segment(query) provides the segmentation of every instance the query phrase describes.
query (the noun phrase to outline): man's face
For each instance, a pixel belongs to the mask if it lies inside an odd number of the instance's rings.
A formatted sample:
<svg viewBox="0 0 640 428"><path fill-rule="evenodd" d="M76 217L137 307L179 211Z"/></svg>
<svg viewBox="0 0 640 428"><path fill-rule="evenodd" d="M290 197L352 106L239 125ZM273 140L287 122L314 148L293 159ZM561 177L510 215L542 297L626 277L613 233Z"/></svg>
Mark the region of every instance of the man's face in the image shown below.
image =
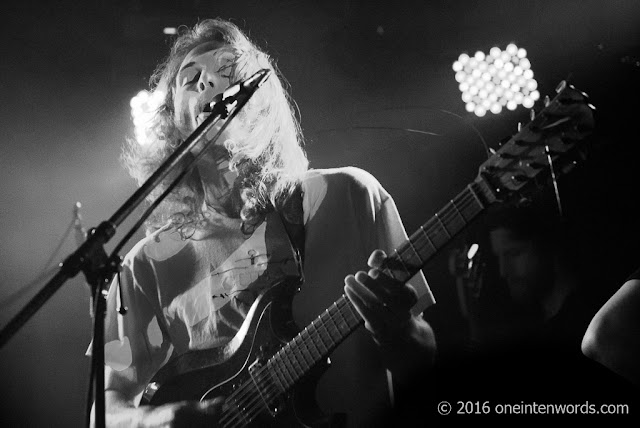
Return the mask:
<svg viewBox="0 0 640 428"><path fill-rule="evenodd" d="M496 257L498 262L500 275L507 283L511 296L517 303L528 304L539 302L540 298L553 286L554 274L553 264L548 254L544 254L535 244L532 240L517 239L513 232L504 228L498 228L490 231L490 239L492 251Z"/></svg>
<svg viewBox="0 0 640 428"><path fill-rule="evenodd" d="M231 50L216 42L209 42L200 45L191 50L182 62L175 83L174 103L175 123L185 139L212 113L203 112L204 108L213 101L214 97L224 92L230 85L230 74L234 63L235 57ZM203 161L202 168L198 168L201 180L205 183L205 195L208 204L220 212L224 212L229 216L236 216L232 191L238 173L229 169L229 153L223 143L230 135L224 135L219 137L216 143L209 148ZM219 122L213 127L217 130L221 127L223 123ZM197 153L202 147L202 143L194 147Z"/></svg>
<svg viewBox="0 0 640 428"><path fill-rule="evenodd" d="M196 47L190 51L182 62L175 80L174 107L174 118L179 129L185 138L189 136L206 118L211 113L202 113L205 106L212 102L215 96L224 92L230 84L230 74L234 59L234 56L230 49L224 47L218 42L207 42Z"/></svg>

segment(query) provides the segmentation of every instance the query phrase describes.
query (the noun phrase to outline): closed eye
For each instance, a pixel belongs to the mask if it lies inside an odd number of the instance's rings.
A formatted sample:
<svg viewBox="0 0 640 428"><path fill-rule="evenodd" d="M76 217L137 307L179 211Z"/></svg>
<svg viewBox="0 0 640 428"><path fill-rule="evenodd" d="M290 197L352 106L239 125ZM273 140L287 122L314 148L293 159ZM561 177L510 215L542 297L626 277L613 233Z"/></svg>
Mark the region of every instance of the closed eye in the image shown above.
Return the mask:
<svg viewBox="0 0 640 428"><path fill-rule="evenodd" d="M187 75L183 78L182 87L187 86L195 84L199 79L200 78L201 72L197 72L193 77L194 78L189 79Z"/></svg>
<svg viewBox="0 0 640 428"><path fill-rule="evenodd" d="M217 71L217 72L221 77L229 79L231 74L231 70L233 66L233 63L229 62L229 63L222 65ZM225 75L224 72L228 72Z"/></svg>

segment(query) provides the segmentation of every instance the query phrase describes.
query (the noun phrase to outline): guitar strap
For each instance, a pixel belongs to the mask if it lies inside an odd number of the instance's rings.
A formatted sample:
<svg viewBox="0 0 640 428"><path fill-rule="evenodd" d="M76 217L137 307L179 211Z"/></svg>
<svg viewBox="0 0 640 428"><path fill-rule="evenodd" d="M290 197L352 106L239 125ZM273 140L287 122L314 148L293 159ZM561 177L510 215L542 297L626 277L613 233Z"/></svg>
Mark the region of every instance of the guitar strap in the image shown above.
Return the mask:
<svg viewBox="0 0 640 428"><path fill-rule="evenodd" d="M299 277L303 282L304 278L303 271L305 250L305 235L304 222L303 199L304 195L300 183L295 190L287 200L279 212L280 217L289 239L292 250L295 255L299 272ZM333 413L326 415L322 415L313 421L311 426L315 428L345 428L347 425L347 417L346 413Z"/></svg>
<svg viewBox="0 0 640 428"><path fill-rule="evenodd" d="M293 192L283 205L279 213L282 222L284 226L294 255L295 255L300 277L301 279L305 278L303 274L305 241L304 218L303 207L303 192L300 184L298 184Z"/></svg>

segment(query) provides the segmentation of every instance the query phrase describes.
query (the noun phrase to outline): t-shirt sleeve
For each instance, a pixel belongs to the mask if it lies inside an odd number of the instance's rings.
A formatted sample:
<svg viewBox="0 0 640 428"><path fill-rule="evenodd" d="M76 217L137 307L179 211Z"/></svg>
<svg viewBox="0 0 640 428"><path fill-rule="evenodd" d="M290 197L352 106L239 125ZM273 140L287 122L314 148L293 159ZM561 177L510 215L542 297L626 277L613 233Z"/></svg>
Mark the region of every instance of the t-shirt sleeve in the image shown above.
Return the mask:
<svg viewBox="0 0 640 428"><path fill-rule="evenodd" d="M384 243L388 255L392 255L394 251L398 250L408 239L408 237L395 203L391 196L387 194L386 198L383 202L376 216L376 224L380 241ZM422 313L426 308L433 304L435 300L424 275L421 269L408 282L416 291L418 295L418 301L412 310L414 314ZM414 254L413 256L410 250L400 255L407 264L417 262Z"/></svg>
<svg viewBox="0 0 640 428"><path fill-rule="evenodd" d="M159 305L153 303L144 291L143 284L152 280L153 276L151 266L143 260L127 257L120 272L111 283L108 294L105 318L105 364L113 370L114 376L107 377L106 389L119 389L123 387L130 391L140 392L146 385L154 374L171 355L172 348L165 329L162 325L163 319L157 309ZM122 301L127 310L125 314L120 314L118 310L120 306L120 292L122 292ZM91 355L92 345L86 354Z"/></svg>
<svg viewBox="0 0 640 428"><path fill-rule="evenodd" d="M303 187L305 192L304 205L305 223L317 215L322 217L322 222L333 221L332 228L342 228L341 236L350 242L344 245L361 245L364 252L368 254L375 249L382 249L390 256L409 239L394 200L375 177L366 171L353 167L346 167L337 169L316 171L311 174ZM414 315L421 313L434 302L434 298L421 269L407 282L416 290L419 299L413 310ZM357 240L352 240L347 237L357 236ZM403 259L408 255L402 254Z"/></svg>
<svg viewBox="0 0 640 428"><path fill-rule="evenodd" d="M629 276L626 281L635 280L640 280L640 268L639 268Z"/></svg>

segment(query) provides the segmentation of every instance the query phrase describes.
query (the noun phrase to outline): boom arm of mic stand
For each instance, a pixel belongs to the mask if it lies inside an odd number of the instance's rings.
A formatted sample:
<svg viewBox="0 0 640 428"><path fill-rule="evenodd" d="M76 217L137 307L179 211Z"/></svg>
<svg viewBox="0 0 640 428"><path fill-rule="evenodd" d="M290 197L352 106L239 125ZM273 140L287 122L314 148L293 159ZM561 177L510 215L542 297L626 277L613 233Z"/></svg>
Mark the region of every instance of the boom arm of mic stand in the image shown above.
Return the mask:
<svg viewBox="0 0 640 428"><path fill-rule="evenodd" d="M105 424L104 389L104 318L106 310L106 287L121 266L121 258L114 252L109 258L103 247L115 234L117 228L145 199L197 144L206 139L205 148L216 139L229 122L246 103L253 93L249 93L241 92L242 97L230 97L217 102L210 116L185 140L120 208L109 220L103 222L96 228L91 229L85 242L61 263L59 271L25 306L0 332L0 348L6 344L10 339L48 300L67 280L73 278L81 271L85 274L88 283L95 288L92 292L95 301L94 326L94 336L92 354L96 391L95 424L97 428L103 428ZM210 135L216 120L230 116L221 129L214 136ZM262 82L269 75L262 70L249 80L262 73ZM188 167L193 165L194 159Z"/></svg>

